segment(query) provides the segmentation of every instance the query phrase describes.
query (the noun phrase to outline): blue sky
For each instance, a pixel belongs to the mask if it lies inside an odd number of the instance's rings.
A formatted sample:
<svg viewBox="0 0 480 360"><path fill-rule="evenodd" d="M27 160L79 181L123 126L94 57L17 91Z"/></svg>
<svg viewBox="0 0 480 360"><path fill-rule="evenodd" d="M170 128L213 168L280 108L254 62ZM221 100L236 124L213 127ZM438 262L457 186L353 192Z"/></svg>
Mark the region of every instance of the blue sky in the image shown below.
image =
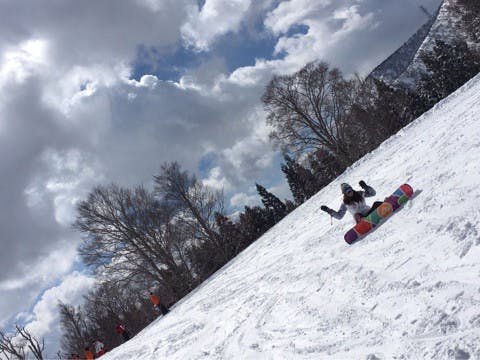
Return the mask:
<svg viewBox="0 0 480 360"><path fill-rule="evenodd" d="M222 58L225 64L225 71L231 73L236 69L246 66L251 66L255 65L255 59L260 58L269 60L281 58L281 54L274 55L274 49L279 37L274 35L265 28L260 15L248 27L243 23L238 32L226 34L216 41L212 48L207 51L202 51L191 46L187 46L180 40L176 43L167 47L160 49L153 46L139 45L133 65L133 78L139 80L144 74L152 74L163 80L179 81L186 69L197 67L212 58ZM297 34L305 34L308 29L305 25L295 25L290 28L286 36L291 37Z"/></svg>
<svg viewBox="0 0 480 360"><path fill-rule="evenodd" d="M185 169L197 173L207 185L226 191L228 207L233 211L258 202L254 182L262 184L282 198L290 195L280 169L281 156L268 139L269 132L260 98L267 83L274 74L295 72L308 62L321 59L339 67L347 74L357 71L365 75L406 40L427 19L418 6L423 5L433 12L441 0L339 0L205 0L144 0L67 2L26 0L0 3L0 143L2 216L0 220L2 251L0 264L0 327L18 316L40 336L49 334L51 349L58 337L57 320L55 299L76 303L91 284L92 279L79 264L76 248L82 240L70 227L75 215L75 206L95 185L116 182L124 186L149 185L162 163L177 160Z"/></svg>

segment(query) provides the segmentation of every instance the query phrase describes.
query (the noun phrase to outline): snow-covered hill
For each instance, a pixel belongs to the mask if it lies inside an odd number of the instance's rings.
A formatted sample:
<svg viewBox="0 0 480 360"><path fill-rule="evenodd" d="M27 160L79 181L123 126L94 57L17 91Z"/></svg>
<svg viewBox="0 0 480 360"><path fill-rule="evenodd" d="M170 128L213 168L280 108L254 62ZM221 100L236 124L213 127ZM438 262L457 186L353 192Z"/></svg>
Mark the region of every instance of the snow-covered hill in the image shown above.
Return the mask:
<svg viewBox="0 0 480 360"><path fill-rule="evenodd" d="M383 62L373 70L369 76L377 78L391 84L407 86L413 86L426 70L423 62L420 57L424 53L432 51L436 41L440 40L450 44L455 40L463 40L469 42L473 45L472 40L463 29L461 17L465 10L460 4L458 0L443 0L438 10L432 19L423 26L406 42L396 51Z"/></svg>
<svg viewBox="0 0 480 360"><path fill-rule="evenodd" d="M417 54L420 47L429 33L433 23L435 23L436 15L428 21L397 50L372 71L369 76L383 81L390 84L400 77L410 65Z"/></svg>
<svg viewBox="0 0 480 360"><path fill-rule="evenodd" d="M480 74L437 106L384 143L375 151L361 159L336 180L283 220L195 291L173 308L170 314L157 320L130 341L107 354L104 359L399 359L480 359ZM340 205L340 182L355 184L362 178L376 189L378 198L388 195L403 182L408 182L420 193L374 232L353 246L347 246L342 235L353 225L350 216L330 224L330 218L319 209L323 203L335 207Z"/></svg>

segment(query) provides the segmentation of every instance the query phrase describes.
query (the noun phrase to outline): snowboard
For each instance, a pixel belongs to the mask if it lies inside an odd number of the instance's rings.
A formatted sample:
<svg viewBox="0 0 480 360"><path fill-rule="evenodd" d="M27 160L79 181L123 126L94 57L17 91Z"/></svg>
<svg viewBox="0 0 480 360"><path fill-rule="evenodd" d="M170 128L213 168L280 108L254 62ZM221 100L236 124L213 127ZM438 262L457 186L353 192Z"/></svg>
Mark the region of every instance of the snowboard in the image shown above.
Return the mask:
<svg viewBox="0 0 480 360"><path fill-rule="evenodd" d="M407 184L403 184L390 196L386 198L382 204L370 214L365 217L344 235L344 239L348 244L352 244L367 234L385 219L399 208L413 196L413 190L411 186Z"/></svg>

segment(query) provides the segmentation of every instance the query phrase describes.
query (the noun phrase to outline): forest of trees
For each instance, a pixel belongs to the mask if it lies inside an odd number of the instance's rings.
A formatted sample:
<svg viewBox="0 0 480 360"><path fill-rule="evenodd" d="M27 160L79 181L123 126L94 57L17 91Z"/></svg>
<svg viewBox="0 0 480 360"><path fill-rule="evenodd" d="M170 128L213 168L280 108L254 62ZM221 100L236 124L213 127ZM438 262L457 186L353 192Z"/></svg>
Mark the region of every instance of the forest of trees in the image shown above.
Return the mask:
<svg viewBox="0 0 480 360"><path fill-rule="evenodd" d="M109 350L123 342L114 331L115 324L125 323L133 336L158 316L149 299L150 290L159 295L165 305L172 306L247 247L298 206L303 203L341 174L345 169L455 90L480 71L480 51L463 39L453 43L437 42L431 53L421 55L427 69L415 89L388 85L378 80L343 76L340 70L324 62L309 63L294 74L273 76L261 99L265 108L268 123L273 127L271 138L284 153L284 162L281 167L292 194L293 201L280 199L260 185L255 184L263 206L245 207L241 213L232 217L224 206L224 193L209 188L175 161L163 165L154 177L155 186L152 190L144 187L126 188L113 184L96 187L79 205L75 228L85 236L79 251L83 261L96 275L99 284L86 295L81 308L62 303L58 305L63 333L62 346L65 353L80 353L96 339L101 339ZM479 37L479 1L460 0L468 11L463 15L471 25L468 30L472 40Z"/></svg>
<svg viewBox="0 0 480 360"><path fill-rule="evenodd" d="M115 184L96 187L87 198L79 203L75 228L86 236L79 250L83 261L97 275L98 285L85 296L84 305L76 308L68 304L58 304L63 332L62 347L66 354L82 354L84 348L97 339L101 339L108 350L118 346L123 340L113 331L116 324L126 324L130 333L135 334L158 316L149 298L150 292L160 295L163 304L170 307L219 269L291 211L295 207L292 202L281 200L257 183L257 190L264 206L247 207L233 220L228 217L223 206L224 198L223 194L206 186L193 175L183 170L177 162L163 164L158 174L154 176L155 188L150 190L140 186L133 189L123 188Z"/></svg>

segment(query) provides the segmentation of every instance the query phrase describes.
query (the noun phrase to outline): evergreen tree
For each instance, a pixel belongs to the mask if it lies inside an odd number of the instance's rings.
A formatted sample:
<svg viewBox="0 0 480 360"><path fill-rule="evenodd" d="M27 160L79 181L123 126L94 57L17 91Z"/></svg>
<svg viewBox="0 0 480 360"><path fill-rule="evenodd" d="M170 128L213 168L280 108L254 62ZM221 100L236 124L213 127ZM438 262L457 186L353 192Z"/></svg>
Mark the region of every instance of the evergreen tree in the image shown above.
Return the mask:
<svg viewBox="0 0 480 360"><path fill-rule="evenodd" d="M273 218L276 223L282 219L287 213L287 209L285 204L273 194L267 191L262 185L256 184L257 191L260 196L265 209L272 213Z"/></svg>
<svg viewBox="0 0 480 360"><path fill-rule="evenodd" d="M243 237L248 243L252 242L256 240L272 227L276 224L272 212L264 208L258 206L252 207L245 206L245 210L239 217L239 227Z"/></svg>
<svg viewBox="0 0 480 360"><path fill-rule="evenodd" d="M81 354L86 346L90 342L92 335L90 328L87 324L87 320L84 314L79 307L77 308L71 305L59 302L58 306L60 314L60 321L62 332L61 344L65 352Z"/></svg>
<svg viewBox="0 0 480 360"><path fill-rule="evenodd" d="M222 240L226 245L232 258L245 248L248 244L243 237L238 225L232 221L226 216L220 213L216 213L216 222L219 234Z"/></svg>
<svg viewBox="0 0 480 360"><path fill-rule="evenodd" d="M472 39L473 41L478 42L480 41L480 1L476 0L458 0L459 5L463 8L462 15L462 26L467 30L468 34Z"/></svg>
<svg viewBox="0 0 480 360"><path fill-rule="evenodd" d="M311 195L308 190L306 182L314 177L312 173L301 165L296 162L292 158L285 154L284 156L285 164L281 164L281 170L285 175L291 192L295 203L299 205L306 201Z"/></svg>
<svg viewBox="0 0 480 360"><path fill-rule="evenodd" d="M430 106L432 106L449 95L474 76L480 71L480 55L474 51L470 49L465 41L455 41L452 45L443 41L437 40L435 44L433 51L422 55L422 59L429 73L423 76L418 86L420 94Z"/></svg>
<svg viewBox="0 0 480 360"><path fill-rule="evenodd" d="M423 99L416 93L408 89L400 87L393 87L377 79L370 79L365 85L361 96L358 100L356 105L352 110L352 117L359 123L366 133L364 137L364 143L360 146L364 154L373 150L385 140L426 111L428 108Z"/></svg>
<svg viewBox="0 0 480 360"><path fill-rule="evenodd" d="M285 175L294 199L296 206L300 205L314 195L338 176L346 168L338 160L335 156L325 149L318 149L308 155L305 161L308 166L304 166L293 159L288 155L284 155L285 164L282 164L281 168Z"/></svg>
<svg viewBox="0 0 480 360"><path fill-rule="evenodd" d="M319 149L309 155L308 158L309 166L313 175L313 179L309 179L307 186L307 192L311 197L336 178L345 170L345 166L341 163L338 160L335 156L325 149Z"/></svg>

